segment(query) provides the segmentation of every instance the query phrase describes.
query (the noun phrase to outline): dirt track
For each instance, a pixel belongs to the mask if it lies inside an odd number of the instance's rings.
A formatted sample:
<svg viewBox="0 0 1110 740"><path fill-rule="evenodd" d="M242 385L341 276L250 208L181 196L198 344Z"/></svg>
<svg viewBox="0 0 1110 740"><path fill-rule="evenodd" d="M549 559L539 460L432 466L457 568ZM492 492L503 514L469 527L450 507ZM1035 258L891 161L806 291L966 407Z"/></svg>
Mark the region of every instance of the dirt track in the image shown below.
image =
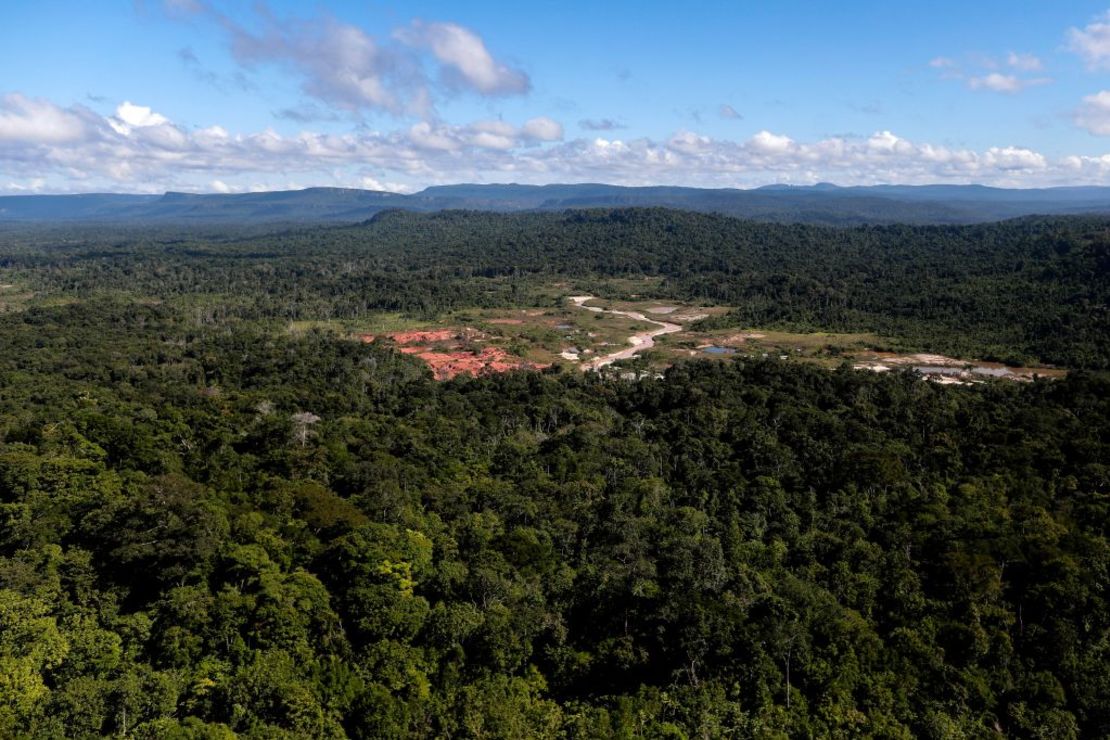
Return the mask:
<svg viewBox="0 0 1110 740"><path fill-rule="evenodd" d="M659 336L677 332L682 330L682 326L649 318L638 312L603 309L599 307L584 305L595 296L573 296L568 299L576 306L595 313L608 313L655 325L659 328L650 331L638 333L629 337L628 342L631 346L622 350L589 360L581 364L582 370L595 370L617 361L630 358L642 351L649 349L654 346L654 339Z"/></svg>

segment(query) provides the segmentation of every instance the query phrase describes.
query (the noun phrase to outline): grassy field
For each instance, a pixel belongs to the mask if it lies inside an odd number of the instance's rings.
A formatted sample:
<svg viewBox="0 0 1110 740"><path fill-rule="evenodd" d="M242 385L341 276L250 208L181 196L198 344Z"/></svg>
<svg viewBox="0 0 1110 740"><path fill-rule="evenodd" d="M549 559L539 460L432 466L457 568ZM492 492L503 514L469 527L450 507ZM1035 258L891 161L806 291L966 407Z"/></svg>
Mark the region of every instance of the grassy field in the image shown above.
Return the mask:
<svg viewBox="0 0 1110 740"><path fill-rule="evenodd" d="M10 283L0 284L0 313L22 310L26 305L32 298L34 294L18 285Z"/></svg>
<svg viewBox="0 0 1110 740"><path fill-rule="evenodd" d="M326 326L350 333L386 333L422 329L456 329L467 334L475 346L494 346L536 364L562 363L573 367L629 347L629 337L659 327L658 321L693 327L700 318L727 312L728 306L691 305L669 300L636 299L636 290L649 291L657 281L613 281L611 297L590 300L588 306L642 314L648 321L574 306L565 296L590 294L585 285L562 283L550 285L545 294L555 306L502 309L473 309L454 312L434 322L416 322L398 314L381 314L356 326L338 325L334 322L298 322L290 327L301 330L314 326ZM755 328L735 329L708 331L685 330L657 337L654 347L633 359L617 363L655 372L679 361L694 359L727 359L734 356L773 357L834 367L844 362L892 362L894 366L915 364L914 355L888 352L900 346L899 340L868 333L788 332ZM1060 371L1045 370L1044 375L1059 375ZM961 362L953 358L941 358L952 363Z"/></svg>

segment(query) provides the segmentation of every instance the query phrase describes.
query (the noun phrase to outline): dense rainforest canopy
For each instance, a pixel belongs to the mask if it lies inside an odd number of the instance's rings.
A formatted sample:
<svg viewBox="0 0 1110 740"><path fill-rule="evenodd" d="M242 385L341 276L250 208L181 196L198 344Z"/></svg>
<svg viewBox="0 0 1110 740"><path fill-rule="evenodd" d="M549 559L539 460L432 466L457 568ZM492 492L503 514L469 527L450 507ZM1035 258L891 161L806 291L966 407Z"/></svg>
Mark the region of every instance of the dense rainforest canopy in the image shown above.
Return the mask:
<svg viewBox="0 0 1110 740"><path fill-rule="evenodd" d="M1107 222L1086 219L1016 222L978 227L817 229L651 210L502 216L388 214L360 227L265 234L15 231L2 236L0 278L36 295L0 316L0 737L274 738L485 737L1096 737L1110 735L1110 384L1106 376ZM625 382L559 368L437 383L412 357L326 331L284 332L287 320L544 301L540 281L594 282L647 275L661 294L708 297L737 307L726 321L896 330L924 348L975 346L1082 367L1063 380L939 387L907 372L881 375L770 359L679 363L659 379Z"/></svg>
<svg viewBox="0 0 1110 740"><path fill-rule="evenodd" d="M276 234L99 227L0 232L0 264L38 290L79 296L113 290L166 300L191 296L194 309L214 318L281 319L358 318L378 309L432 316L460 307L517 305L537 301L537 287L570 279L583 288L610 278L660 278L636 290L655 297L720 303L736 309L712 325L834 331L867 331L890 337L905 347L1016 363L1045 362L1073 368L1110 369L1110 218L1035 218L970 226L865 226L842 229L795 224L779 225L663 209L626 209L523 214L387 212L360 226L300 228Z"/></svg>

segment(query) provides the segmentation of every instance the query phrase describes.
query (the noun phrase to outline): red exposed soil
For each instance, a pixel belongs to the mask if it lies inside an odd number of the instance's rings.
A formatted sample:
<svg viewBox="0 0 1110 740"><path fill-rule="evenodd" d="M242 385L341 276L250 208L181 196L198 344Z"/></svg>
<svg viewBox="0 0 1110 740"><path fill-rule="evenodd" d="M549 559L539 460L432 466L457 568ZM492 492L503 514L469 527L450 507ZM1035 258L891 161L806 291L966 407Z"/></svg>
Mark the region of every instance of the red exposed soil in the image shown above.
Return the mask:
<svg viewBox="0 0 1110 740"><path fill-rule="evenodd" d="M487 347L476 353L463 351L449 352L415 348L404 348L403 352L414 354L430 366L437 380L447 380L462 374L474 376L485 374L506 372L519 369L541 369L548 365L529 362L521 358L510 355L500 348L494 347Z"/></svg>
<svg viewBox="0 0 1110 740"><path fill-rule="evenodd" d="M452 329L443 329L439 330L395 332L389 333L381 336L391 339L399 345L451 341L459 338L459 331ZM359 336L363 342L373 342L378 336L371 334L363 334Z"/></svg>
<svg viewBox="0 0 1110 740"><path fill-rule="evenodd" d="M506 372L519 369L543 369L547 364L533 363L510 354L498 347L485 347L479 350L461 349L464 339L483 340L485 336L471 330L440 329L438 330L398 332L383 334L382 338L390 339L400 346L399 352L417 357L428 364L437 380L447 380L462 374L474 376L485 374ZM371 334L361 334L360 339L364 342L372 342L378 337Z"/></svg>

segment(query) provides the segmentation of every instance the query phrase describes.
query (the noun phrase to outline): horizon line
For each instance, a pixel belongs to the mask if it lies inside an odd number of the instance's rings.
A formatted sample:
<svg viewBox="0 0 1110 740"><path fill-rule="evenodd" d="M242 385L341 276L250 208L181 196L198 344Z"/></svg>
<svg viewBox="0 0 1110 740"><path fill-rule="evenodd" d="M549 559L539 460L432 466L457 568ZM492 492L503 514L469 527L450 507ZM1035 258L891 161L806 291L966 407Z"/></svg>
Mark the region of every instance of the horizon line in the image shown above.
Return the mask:
<svg viewBox="0 0 1110 740"><path fill-rule="evenodd" d="M1077 189L1110 190L1110 185L1071 184L1024 187L1007 187L976 182L943 182L915 183L884 182L865 185L841 185L826 180L807 184L774 182L746 187L706 187L663 183L632 185L592 181L554 181L546 183L488 182L458 181L460 182L434 184L408 191L385 190L335 185L311 185L273 189L250 189L226 191L215 190L113 191L100 190L88 191L16 192L0 193L0 198L101 196L143 196L156 197L170 195L203 196L230 196L301 192L319 190L372 193L402 196L416 195L435 188L468 187L515 187L528 188L597 186L630 190L662 188L712 192L747 192L778 189L812 190L817 189L860 190L891 187L920 189L941 187L958 188L978 188L997 191L1018 192Z"/></svg>

